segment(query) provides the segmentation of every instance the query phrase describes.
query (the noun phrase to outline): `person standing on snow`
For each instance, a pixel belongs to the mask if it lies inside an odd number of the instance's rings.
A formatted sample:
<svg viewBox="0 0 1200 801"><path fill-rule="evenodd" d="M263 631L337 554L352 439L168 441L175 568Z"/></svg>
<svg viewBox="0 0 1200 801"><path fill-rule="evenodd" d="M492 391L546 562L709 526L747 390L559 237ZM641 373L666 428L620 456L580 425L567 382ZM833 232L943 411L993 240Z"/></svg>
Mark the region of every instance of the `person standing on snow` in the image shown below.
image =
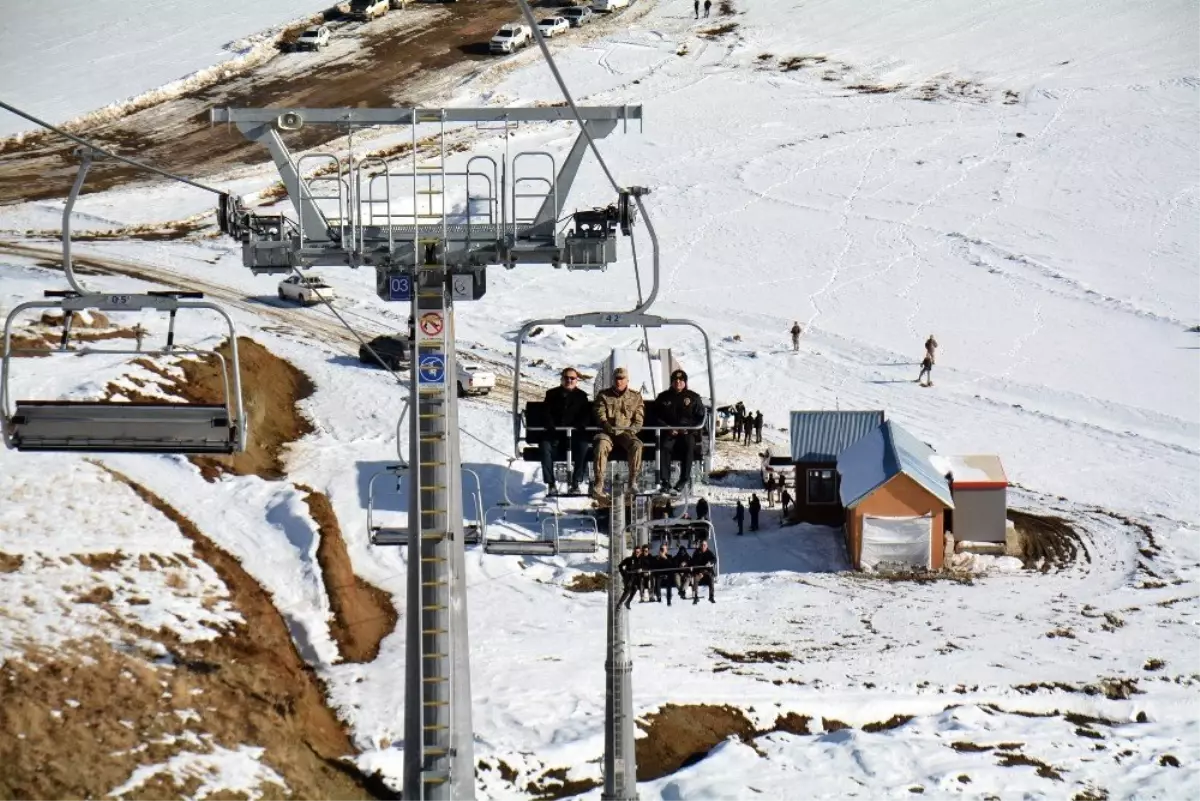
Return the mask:
<svg viewBox="0 0 1200 801"><path fill-rule="evenodd" d="M733 518L738 523L738 530L737 534L741 537L744 533L744 529L745 509L740 499L737 502Z"/></svg>
<svg viewBox="0 0 1200 801"><path fill-rule="evenodd" d="M751 444L751 440L754 430L754 416L747 414L743 424L744 428L744 444L747 445Z"/></svg>
<svg viewBox="0 0 1200 801"><path fill-rule="evenodd" d="M753 423L755 435L755 444L761 444L762 440L761 438L763 425L763 415L760 409L755 414Z"/></svg>
<svg viewBox="0 0 1200 801"><path fill-rule="evenodd" d="M803 330L798 321L794 321L793 325L790 330L792 341L793 351L795 352L799 350L799 341Z"/></svg>
<svg viewBox="0 0 1200 801"><path fill-rule="evenodd" d="M769 472L765 484L766 494L768 506L773 506L773 500L776 487L776 477L774 472Z"/></svg>
<svg viewBox="0 0 1200 801"><path fill-rule="evenodd" d="M626 610L630 608L633 597L637 592L640 582L640 578L638 574L638 563L641 552L641 547L635 547L632 553L619 563L618 570L622 580L623 592L618 601L619 605L624 603Z"/></svg>
<svg viewBox="0 0 1200 801"><path fill-rule="evenodd" d="M933 359L927 352L921 364L921 371L916 382L924 386L932 386L931 370L933 365ZM928 383L923 383L922 379L928 377Z"/></svg>
<svg viewBox="0 0 1200 801"><path fill-rule="evenodd" d="M936 351L938 344L933 334L931 333L925 343L926 354L930 360L931 364L936 363Z"/></svg>
<svg viewBox="0 0 1200 801"><path fill-rule="evenodd" d="M703 496L697 500L696 509L697 520L709 520L710 509L707 501Z"/></svg>
<svg viewBox="0 0 1200 801"><path fill-rule="evenodd" d="M753 493L748 507L750 519L750 531L757 531L759 528L759 516L761 508L761 503L756 494Z"/></svg>
<svg viewBox="0 0 1200 801"><path fill-rule="evenodd" d="M704 5L704 17L709 18L712 1L710 0L705 0Z"/></svg>
<svg viewBox="0 0 1200 801"><path fill-rule="evenodd" d="M699 20L700 0L694 0L694 10L695 18Z"/></svg>
<svg viewBox="0 0 1200 801"><path fill-rule="evenodd" d="M781 490L781 514L783 518L787 517L789 509L788 508L791 504L793 499L785 486Z"/></svg>

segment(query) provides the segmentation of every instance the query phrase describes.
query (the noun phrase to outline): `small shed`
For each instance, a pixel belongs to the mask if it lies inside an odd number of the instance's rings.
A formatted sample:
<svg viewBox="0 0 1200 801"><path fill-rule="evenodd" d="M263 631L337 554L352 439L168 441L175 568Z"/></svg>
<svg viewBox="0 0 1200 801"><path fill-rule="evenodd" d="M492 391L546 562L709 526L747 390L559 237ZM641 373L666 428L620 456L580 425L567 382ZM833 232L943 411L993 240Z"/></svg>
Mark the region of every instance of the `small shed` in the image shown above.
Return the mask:
<svg viewBox="0 0 1200 801"><path fill-rule="evenodd" d="M954 505L953 513L947 523L947 528L953 531L957 540L1005 543L1007 511L1007 491L1008 481L999 456L986 454L946 456L944 462L950 477L950 484Z"/></svg>
<svg viewBox="0 0 1200 801"><path fill-rule="evenodd" d="M900 564L929 569L941 569L944 557L944 520L946 511L954 506L949 484L942 470L934 464L935 456L931 448L891 421L886 421L844 450L836 462L840 478L840 501L845 510L845 534L850 561L857 569L873 569L882 564Z"/></svg>
<svg viewBox="0 0 1200 801"><path fill-rule="evenodd" d="M807 410L791 412L790 423L791 461L794 465L794 509L790 517L794 521L834 526L842 525L844 517L842 505L839 500L837 465L839 456L845 448L884 422L884 411L843 411Z"/></svg>

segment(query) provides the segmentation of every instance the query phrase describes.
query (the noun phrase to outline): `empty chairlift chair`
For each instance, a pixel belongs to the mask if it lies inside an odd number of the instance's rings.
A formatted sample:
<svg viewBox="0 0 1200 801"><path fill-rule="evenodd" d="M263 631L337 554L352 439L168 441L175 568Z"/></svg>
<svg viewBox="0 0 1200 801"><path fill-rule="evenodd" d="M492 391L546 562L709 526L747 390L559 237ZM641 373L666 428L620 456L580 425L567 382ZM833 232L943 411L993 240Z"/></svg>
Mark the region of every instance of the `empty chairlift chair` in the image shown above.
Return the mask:
<svg viewBox="0 0 1200 801"><path fill-rule="evenodd" d="M388 466L373 475L368 483L367 518L369 540L371 544L379 546L407 546L409 541L409 530L407 526L393 526L381 524L378 514L383 503L376 491L376 481L383 476L393 476L395 480L395 496L403 499L402 480L408 469L407 465L397 464ZM474 479L475 487L470 499L475 515L475 522L464 522L464 544L478 544L482 541L486 528L479 477L476 472L468 468L463 468L463 472Z"/></svg>
<svg viewBox="0 0 1200 801"><path fill-rule="evenodd" d="M0 369L0 409L6 446L23 451L166 453L191 454L231 454L244 450L247 432L243 408L236 331L227 313L214 304L193 299L203 297L200 293L164 291L141 294L84 294L69 292L46 292L48 300L20 303L9 313L5 322L3 360ZM11 373L15 356L32 352L44 355L59 352L78 356L113 355L145 358L196 355L216 356L221 366L223 401L219 403L80 401L12 399ZM165 347L158 350L134 350L86 347L70 350L70 329L73 314L92 310L118 314L156 309L170 314L170 324ZM174 346L175 314L196 309L213 310L226 321L231 359L227 361L219 352ZM12 328L17 316L31 308L62 311L63 330L59 346L54 349L15 348Z"/></svg>

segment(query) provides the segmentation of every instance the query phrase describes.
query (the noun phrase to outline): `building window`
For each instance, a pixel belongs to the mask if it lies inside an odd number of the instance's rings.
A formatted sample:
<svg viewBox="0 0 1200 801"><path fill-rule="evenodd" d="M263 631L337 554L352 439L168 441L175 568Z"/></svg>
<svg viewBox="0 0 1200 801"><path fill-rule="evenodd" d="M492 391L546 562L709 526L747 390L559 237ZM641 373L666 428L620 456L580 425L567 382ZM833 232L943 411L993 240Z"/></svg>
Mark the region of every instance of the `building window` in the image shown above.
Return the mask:
<svg viewBox="0 0 1200 801"><path fill-rule="evenodd" d="M834 469L808 469L807 474L806 499L808 504L834 504L838 503L837 490L837 477Z"/></svg>

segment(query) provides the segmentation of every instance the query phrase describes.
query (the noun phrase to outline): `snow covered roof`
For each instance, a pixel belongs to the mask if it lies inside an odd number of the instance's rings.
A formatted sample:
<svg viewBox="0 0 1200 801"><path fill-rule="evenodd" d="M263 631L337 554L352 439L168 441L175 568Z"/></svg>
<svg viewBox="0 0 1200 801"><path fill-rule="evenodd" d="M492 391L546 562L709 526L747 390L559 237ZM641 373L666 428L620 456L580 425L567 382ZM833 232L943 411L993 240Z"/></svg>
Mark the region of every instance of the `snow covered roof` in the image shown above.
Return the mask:
<svg viewBox="0 0 1200 801"><path fill-rule="evenodd" d="M951 481L952 487L958 489L974 489L1007 487L1008 481L999 456L990 454L974 454L943 457L948 466L948 471L952 476Z"/></svg>
<svg viewBox="0 0 1200 801"><path fill-rule="evenodd" d="M791 456L795 463L835 462L844 449L884 422L884 411L817 411L792 411L790 422Z"/></svg>
<svg viewBox="0 0 1200 801"><path fill-rule="evenodd" d="M840 497L843 507L850 508L895 476L902 473L910 477L950 508L954 506L949 486L944 476L935 465L935 455L931 448L890 420L881 424L842 451L837 460L837 468L840 475Z"/></svg>

